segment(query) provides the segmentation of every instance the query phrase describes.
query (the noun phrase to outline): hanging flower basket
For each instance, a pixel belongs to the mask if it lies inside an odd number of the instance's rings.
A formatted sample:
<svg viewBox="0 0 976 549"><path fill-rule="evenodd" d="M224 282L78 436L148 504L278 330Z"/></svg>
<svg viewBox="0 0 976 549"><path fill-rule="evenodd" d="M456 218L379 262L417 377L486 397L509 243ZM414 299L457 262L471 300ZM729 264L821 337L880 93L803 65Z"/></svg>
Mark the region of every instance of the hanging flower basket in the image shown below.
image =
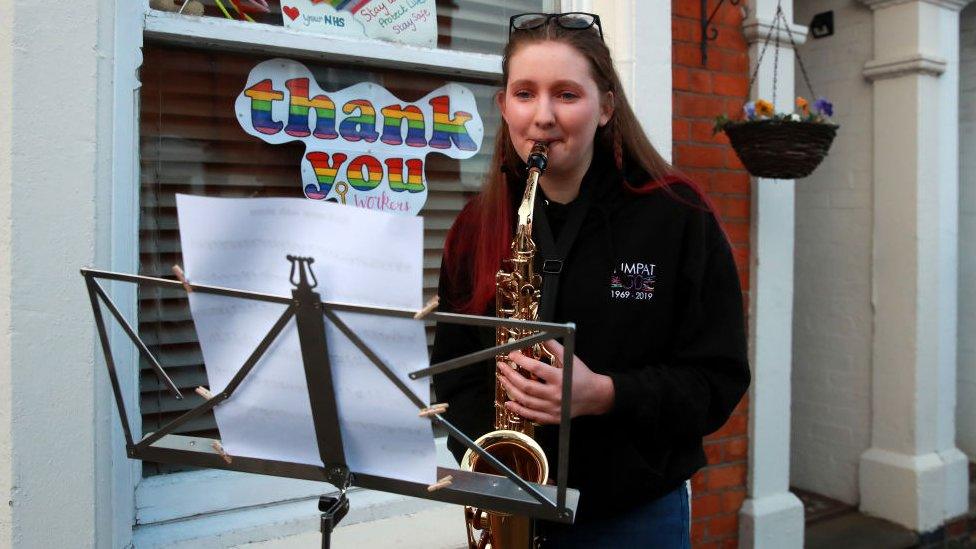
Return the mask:
<svg viewBox="0 0 976 549"><path fill-rule="evenodd" d="M737 155L750 174L757 177L784 179L798 179L810 175L826 156L839 126L831 123L769 119L770 120L734 121L727 122L721 129L728 135L731 144Z"/></svg>
<svg viewBox="0 0 976 549"><path fill-rule="evenodd" d="M783 28L789 39L808 89L813 93L813 88L802 61L780 2L778 2L775 20L761 50L750 80L750 89L754 83L771 38L775 37L775 49L773 67L773 102L761 99L744 104L741 119L731 120L723 114L715 119L714 133L725 131L735 152L750 174L757 177L780 179L798 179L810 175L826 156L839 128L831 119L833 115L833 105L823 97L816 100L812 106L802 97L797 97L795 112L775 113L779 49L779 29Z"/></svg>

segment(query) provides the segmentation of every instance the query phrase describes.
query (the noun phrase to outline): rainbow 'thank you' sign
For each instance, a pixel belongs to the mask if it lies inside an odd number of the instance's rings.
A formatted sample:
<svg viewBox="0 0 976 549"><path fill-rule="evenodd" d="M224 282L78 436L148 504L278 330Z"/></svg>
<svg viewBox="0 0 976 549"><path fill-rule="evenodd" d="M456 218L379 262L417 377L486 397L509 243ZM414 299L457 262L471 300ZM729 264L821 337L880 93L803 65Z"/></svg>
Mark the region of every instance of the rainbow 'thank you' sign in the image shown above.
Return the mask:
<svg viewBox="0 0 976 549"><path fill-rule="evenodd" d="M310 70L299 62L283 59L272 59L259 64L251 70L245 88L237 97L235 105L238 120L247 133L273 144L302 140L306 147L301 166L304 194L311 199L333 199L346 204L369 209L416 215L424 205L428 194L424 166L426 154L438 151L452 158L465 159L477 154L483 139L484 129L473 94L463 86L450 82L414 102L403 102L379 84L364 82L333 92L326 92L319 88Z"/></svg>

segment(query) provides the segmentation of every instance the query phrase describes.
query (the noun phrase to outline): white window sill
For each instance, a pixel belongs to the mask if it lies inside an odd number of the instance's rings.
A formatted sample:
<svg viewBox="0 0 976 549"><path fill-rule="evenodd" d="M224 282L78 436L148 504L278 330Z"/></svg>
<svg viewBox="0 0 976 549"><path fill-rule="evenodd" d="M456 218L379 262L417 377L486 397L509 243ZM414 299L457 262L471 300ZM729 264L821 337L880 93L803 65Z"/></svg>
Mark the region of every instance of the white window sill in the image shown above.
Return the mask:
<svg viewBox="0 0 976 549"><path fill-rule="evenodd" d="M136 525L132 532L135 547L182 546L230 547L235 545L318 531L320 514L317 508L318 497L335 491L331 484L218 470L203 470L194 472L155 476L143 480L136 489ZM459 507L434 501L387 493L353 488L349 492L350 512L342 521L342 526L389 519L408 514ZM435 438L439 466L457 468L457 463L446 447L446 438ZM462 516L458 510L458 520L463 522Z"/></svg>
<svg viewBox="0 0 976 549"><path fill-rule="evenodd" d="M495 81L501 77L501 56L481 53L425 48L369 39L358 39L301 32L278 26L230 20L216 17L199 17L149 10L145 18L145 37L172 43L274 55L295 56L309 59L344 63L367 64L374 67L384 67Z"/></svg>
<svg viewBox="0 0 976 549"><path fill-rule="evenodd" d="M140 549L154 547L232 547L275 540L272 546L317 547L320 540L320 513L317 508L318 496L308 498L234 510L183 520L136 527L133 533L133 545ZM333 541L352 535L354 540L364 535L380 540L392 541L405 535L418 542L425 533L417 531L416 517L423 516L431 529L426 533L443 539L446 534L460 542L452 546L459 547L464 544L462 506L374 491L353 489L349 491L350 511L343 519L333 537ZM315 540L311 543L294 544L301 540Z"/></svg>
<svg viewBox="0 0 976 549"><path fill-rule="evenodd" d="M332 547L349 548L369 548L392 547L399 549L462 549L468 547L467 539L461 506L445 504L443 506L408 514L353 524L342 523L333 532L330 539ZM298 534L278 534L270 540L249 543L235 547L235 549L305 549L321 546L321 533L316 530Z"/></svg>

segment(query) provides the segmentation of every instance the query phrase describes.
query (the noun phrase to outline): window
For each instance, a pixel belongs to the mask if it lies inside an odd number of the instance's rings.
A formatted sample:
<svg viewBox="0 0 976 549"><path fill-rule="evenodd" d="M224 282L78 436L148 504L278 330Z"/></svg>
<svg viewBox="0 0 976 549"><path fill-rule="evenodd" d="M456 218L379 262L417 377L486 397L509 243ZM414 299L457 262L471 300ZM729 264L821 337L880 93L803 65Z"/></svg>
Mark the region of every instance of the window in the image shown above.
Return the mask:
<svg viewBox="0 0 976 549"><path fill-rule="evenodd" d="M299 160L305 148L299 143L272 146L246 134L234 118L233 99L243 89L248 71L260 62L273 57L291 58L310 68L323 90L337 90L360 81L378 82L405 101L419 98L448 81L459 82L473 92L486 130L480 155L461 162L436 154L428 154L425 169L429 193L422 215L425 219L424 281L426 298L435 292L443 240L460 207L479 186L499 120L491 101L500 73L500 50L507 37L508 17L515 12L551 10L555 0L437 1L438 49L410 47L376 40L343 40L282 29L280 19L263 24L231 21L211 15L196 17L147 10L138 2L117 3L116 119L115 167L117 173L138 175L138 207L133 197L120 196L113 214L114 240L119 250L138 249L138 272L169 277L171 264L181 263L174 194L180 192L221 196L303 196ZM136 528L120 531L138 545L194 539L220 517L239 517L223 523L230 529L263 527L271 507L289 516L311 510L322 488L319 483L214 470L180 471L169 466L141 462L131 467L143 471L141 477L118 467L115 481L134 490L132 499L120 493L118 504L134 513ZM185 299L183 295L144 288L126 303L138 308L138 331L187 395L185 403L174 400L142 363L137 388L130 388L125 400L139 402L143 431L149 432L198 402L192 389L207 382ZM213 437L218 435L211 415L188 427L185 433ZM124 271L133 271L137 254L123 254L112 264ZM124 174L116 184L127 194ZM279 0L268 0L273 10L280 10Z"/></svg>
<svg viewBox="0 0 976 549"><path fill-rule="evenodd" d="M254 65L277 55L259 55L223 49L191 47L191 38L175 41L152 39L145 44L141 74L139 125L140 183L139 216L139 272L149 276L169 276L172 264L181 264L175 202L175 193L236 197L303 197L299 165L305 148L301 142L273 146L245 133L235 119L234 103ZM291 55L311 69L320 87L336 91L361 81L377 82L405 102L415 100L449 81L460 82L474 93L486 130L480 154L462 162L437 154L428 155L425 167L430 192L421 214L425 218L424 259L425 300L436 292L440 256L447 230L470 194L478 190L499 121L491 100L497 85L488 78L476 79L370 66L312 61ZM174 399L146 363L141 363L139 385L143 432L153 431L201 402L193 388L208 385L186 298L182 292L145 287L138 294L139 333L187 397L182 402ZM509 8L493 8L490 2L438 2L440 44L498 53L507 35L508 13L542 10L541 2L511 2ZM211 413L186 425L178 434L219 438ZM143 463L143 477L179 471L177 466ZM235 28L249 25L227 22Z"/></svg>
<svg viewBox="0 0 976 549"><path fill-rule="evenodd" d="M235 121L234 101L242 89L249 70L264 59L248 55L152 44L145 49L142 83L140 134L141 179L140 186L140 273L149 276L169 276L172 264L181 264L175 202L175 193L233 197L303 197L299 168L305 149L301 143L270 145L245 133ZM146 362L141 365L141 407L144 431L153 431L201 402L192 388L208 385L186 298L180 291L146 287L139 294L139 321L141 335L188 397L182 401L173 399ZM490 129L478 156L467 161L463 171L460 162L435 153L425 163L430 194L421 215L425 218L424 282L426 299L436 293L440 254L448 228L469 194L478 188L480 171L469 167L484 165L494 136ZM363 81L377 82L405 101L418 98L445 83L441 78L394 71L373 71L341 66L311 66L318 82L337 90ZM180 434L219 438L211 414L187 424ZM490 117L493 86L482 82L464 82L477 96L479 111ZM168 465L144 464L144 476L172 470ZM485 126L496 128L497 120L488 119Z"/></svg>

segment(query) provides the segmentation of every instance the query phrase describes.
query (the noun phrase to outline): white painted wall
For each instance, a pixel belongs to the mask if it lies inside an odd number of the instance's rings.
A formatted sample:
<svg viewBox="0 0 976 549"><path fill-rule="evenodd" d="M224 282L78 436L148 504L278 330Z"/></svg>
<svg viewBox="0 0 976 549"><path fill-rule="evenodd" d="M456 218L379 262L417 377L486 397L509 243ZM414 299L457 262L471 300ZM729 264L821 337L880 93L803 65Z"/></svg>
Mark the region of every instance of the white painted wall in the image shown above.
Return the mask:
<svg viewBox="0 0 976 549"><path fill-rule="evenodd" d="M10 345L11 340L10 307L11 270L10 265L12 168L9 161L12 157L12 97L8 92L12 85L12 59L14 48L12 25L0 25L0 547L10 547L12 543L11 504L12 485L11 478L11 446L10 442L11 376ZM13 21L13 4L8 2L0 2L0 21Z"/></svg>
<svg viewBox="0 0 976 549"><path fill-rule="evenodd" d="M649 2L634 0L563 0L560 6L563 11L579 11L595 13L600 16L606 42L611 50L615 66L623 84L626 96L638 119L657 151L669 162L672 158L672 71L671 38L671 6L669 2Z"/></svg>
<svg viewBox="0 0 976 549"><path fill-rule="evenodd" d="M858 503L858 467L860 455L870 447L871 423L870 395L872 318L871 313L872 197L872 88L861 74L864 64L872 58L872 10L856 0L821 0L795 3L797 23L808 25L816 13L834 11L835 35L817 40L812 37L799 49L816 93L831 100L835 107L834 120L842 126L827 158L810 177L797 181L793 351L791 485L852 504ZM814 100L797 70L795 82L798 95Z"/></svg>
<svg viewBox="0 0 976 549"><path fill-rule="evenodd" d="M96 223L97 197L107 203L111 195L99 193L100 163L112 143L98 140L106 112L97 92L104 75L104 40L112 34L112 0L80 0L72 3L40 4L27 0L7 0L0 9L0 137L0 449L0 508L0 547L95 547L97 518L106 506L97 499L111 483L106 454L96 443L101 416L97 385L105 380L94 372L95 343L89 303L78 268L97 262L97 235L107 235L107 217Z"/></svg>
<svg viewBox="0 0 976 549"><path fill-rule="evenodd" d="M964 9L961 14L960 61L960 194L959 279L958 374L957 443L960 449L967 453L970 460L976 460L976 153L976 94L976 3Z"/></svg>
<svg viewBox="0 0 976 549"><path fill-rule="evenodd" d="M594 4L602 18L610 20L612 25L607 34L607 39L614 57L616 67L626 91L627 97L638 119L654 146L665 159L670 161L672 156L672 65L670 24L671 20L670 2L663 2L647 5L636 0L618 1L600 0Z"/></svg>

